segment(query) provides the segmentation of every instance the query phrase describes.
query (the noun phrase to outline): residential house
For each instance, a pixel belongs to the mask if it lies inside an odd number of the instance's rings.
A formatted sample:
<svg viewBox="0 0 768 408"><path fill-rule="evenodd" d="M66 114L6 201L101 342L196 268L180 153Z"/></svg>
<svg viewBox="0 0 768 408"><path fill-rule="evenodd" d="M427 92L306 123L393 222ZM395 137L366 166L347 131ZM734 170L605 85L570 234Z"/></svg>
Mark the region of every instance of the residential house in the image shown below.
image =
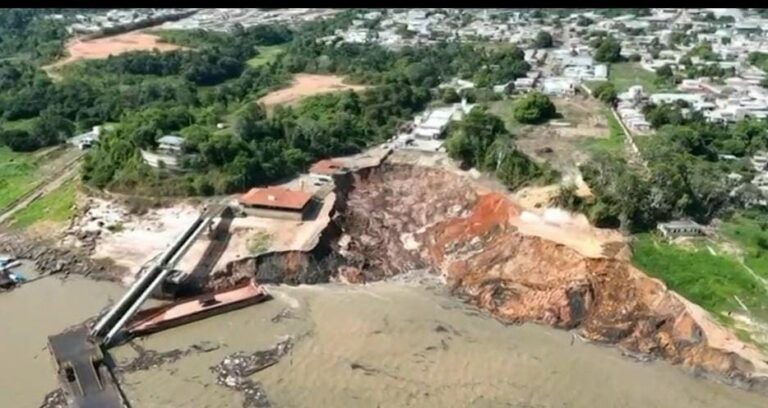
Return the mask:
<svg viewBox="0 0 768 408"><path fill-rule="evenodd" d="M243 209L245 213L252 216L293 220L300 221L304 220L309 211L313 196L312 194L302 191L291 190L283 187L267 187L265 188L254 188L249 191L238 199L238 203Z"/></svg>
<svg viewBox="0 0 768 408"><path fill-rule="evenodd" d="M657 227L666 238L674 238L682 236L698 236L705 235L703 227L695 222L688 220L678 220L665 223L660 223Z"/></svg>

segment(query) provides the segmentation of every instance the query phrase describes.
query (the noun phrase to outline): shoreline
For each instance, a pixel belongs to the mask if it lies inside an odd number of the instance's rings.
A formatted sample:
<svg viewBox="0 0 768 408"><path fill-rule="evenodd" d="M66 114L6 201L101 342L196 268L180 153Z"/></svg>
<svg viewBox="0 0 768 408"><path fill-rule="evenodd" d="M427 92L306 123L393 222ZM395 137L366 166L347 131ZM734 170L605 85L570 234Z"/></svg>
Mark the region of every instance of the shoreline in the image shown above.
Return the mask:
<svg viewBox="0 0 768 408"><path fill-rule="evenodd" d="M675 365L680 365L696 375L768 396L768 371L762 354L753 347L736 339L732 332L715 322L710 315L666 287L663 283L630 266L628 278L646 291L655 292L651 297L652 302L678 317L670 324L702 332L701 353L689 361L661 353L633 350L618 342L577 334L590 342L615 348L622 354L636 361L662 359ZM409 166L414 172L427 167L411 164L396 164L402 159L395 154L395 160L386 160L386 155L370 166L358 168L348 174L350 184L335 190L338 198L327 223L313 242L313 247L295 251L273 251L229 262L226 269L235 276L258 275L262 260L271 258L275 263L265 266L270 269L287 261L308 270L314 268L309 259L320 246L323 252L338 252L337 242L344 233L344 220L350 200L348 196L371 178L387 171L386 166ZM488 303L483 287L464 282L465 277L456 277L455 272L456 264L467 261L446 259L441 255L435 257L433 241L431 254L426 255L434 261L432 273L438 273L446 281L442 286L464 301L484 310L492 317L506 324L536 323L567 330L571 334L585 323L577 322L570 328L547 318L550 315L520 317L510 320L503 310ZM113 274L115 270L99 266L89 257L70 249L46 249L26 250L47 275L61 273L65 268L64 276L74 273L93 279L119 281ZM522 242L534 241L551 247L575 251L583 257L585 262L626 262L626 251L618 251L610 256L591 256L557 239L548 239L553 231L563 233L562 229L536 231L528 235L517 217L508 215L505 221ZM281 275L281 281L273 283L304 284L321 284L327 282L338 282L354 285L393 280L404 275L398 272L370 280L360 271L342 269L338 266L325 276L300 275L298 280L285 279L287 275ZM479 183L467 174L455 174L448 169L438 166L430 170L459 178L473 189L473 193L480 199L485 196L503 196L510 208L516 208L513 199L508 192L499 193L484 183ZM473 212L467 207L465 217L444 218L424 226L420 243L422 252L428 252L424 248L429 230L438 231L452 222L469 222ZM0 234L0 252L7 252L9 240L14 242L16 250L27 245L22 238ZM751 363L752 367L729 363L735 357ZM225 275L223 286L231 285L238 280ZM60 257L63 252L69 261L55 263L50 260ZM480 245L479 253L487 252L490 248ZM308 281L302 281L300 276L310 276ZM327 253L317 255L324 260Z"/></svg>

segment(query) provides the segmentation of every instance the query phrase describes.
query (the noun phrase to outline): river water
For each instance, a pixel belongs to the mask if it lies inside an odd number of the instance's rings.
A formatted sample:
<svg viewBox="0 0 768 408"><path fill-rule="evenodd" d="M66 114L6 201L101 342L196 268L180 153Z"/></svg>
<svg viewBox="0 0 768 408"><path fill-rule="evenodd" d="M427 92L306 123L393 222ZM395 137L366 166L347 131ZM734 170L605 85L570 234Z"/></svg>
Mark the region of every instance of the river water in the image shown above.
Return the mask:
<svg viewBox="0 0 768 408"><path fill-rule="evenodd" d="M690 376L683 369L662 362L640 363L624 358L613 348L584 343L565 332L536 325L506 326L444 294L442 289L407 283L384 282L365 286L328 285L293 287L270 287L274 300L163 332L136 341L141 347L160 352L186 348L204 341L220 346L214 351L193 353L179 360L144 371L123 374L122 387L134 407L241 407L242 395L215 383L215 375L209 368L233 352L265 350L287 336L294 337L294 349L277 364L255 375L275 407L728 407L768 407L768 398ZM57 388L53 365L45 348L46 336L91 316L125 290L115 284L72 278L65 282L48 277L11 292L0 294L0 385L0 407L37 407L47 392ZM132 347L122 346L109 351L120 366L138 356Z"/></svg>

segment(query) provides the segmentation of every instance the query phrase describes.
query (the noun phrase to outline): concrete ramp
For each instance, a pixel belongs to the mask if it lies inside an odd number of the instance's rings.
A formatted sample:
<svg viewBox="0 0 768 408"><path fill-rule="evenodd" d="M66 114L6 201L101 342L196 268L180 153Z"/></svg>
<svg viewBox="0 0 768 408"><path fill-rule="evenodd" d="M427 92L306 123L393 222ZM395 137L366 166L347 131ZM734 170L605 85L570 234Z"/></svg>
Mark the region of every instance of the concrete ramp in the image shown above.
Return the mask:
<svg viewBox="0 0 768 408"><path fill-rule="evenodd" d="M56 364L59 381L67 393L70 405L81 408L121 408L125 406L116 382L110 370L104 362L104 357L99 345L90 341L88 328L84 326L74 330L48 337L48 347Z"/></svg>

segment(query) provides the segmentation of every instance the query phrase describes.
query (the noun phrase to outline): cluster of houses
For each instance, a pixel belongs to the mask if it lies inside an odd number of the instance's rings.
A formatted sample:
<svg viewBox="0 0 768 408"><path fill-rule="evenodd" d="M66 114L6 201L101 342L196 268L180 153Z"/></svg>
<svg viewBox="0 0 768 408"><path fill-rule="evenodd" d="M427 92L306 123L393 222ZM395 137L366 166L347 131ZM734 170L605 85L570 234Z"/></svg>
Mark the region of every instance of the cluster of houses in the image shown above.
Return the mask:
<svg viewBox="0 0 768 408"><path fill-rule="evenodd" d="M113 30L127 29L161 22L170 19L179 18L193 14L198 10L190 8L138 8L134 9L113 9L100 13L85 13L74 15L75 22L69 25L67 29L70 34L93 34ZM54 19L64 19L65 17L60 14L54 14L48 17Z"/></svg>
<svg viewBox="0 0 768 408"><path fill-rule="evenodd" d="M339 9L301 8L270 9L252 8L139 8L135 9L107 9L102 12L84 13L75 15L73 23L68 26L69 34L93 34L105 32L159 24L161 29L191 30L196 29L215 31L229 31L236 25L247 27L262 24L295 24L331 16L339 12ZM62 20L66 18L63 14L52 14L47 18Z"/></svg>
<svg viewBox="0 0 768 408"><path fill-rule="evenodd" d="M394 139L394 146L400 148L427 151L439 151L442 147L447 128L450 122L460 120L474 108L475 104L467 104L466 99L462 99L461 103L452 104L448 106L436 107L431 108L415 116L414 120L401 126L399 134Z"/></svg>
<svg viewBox="0 0 768 408"><path fill-rule="evenodd" d="M239 25L246 27L263 24L284 24L293 25L312 20L326 18L338 13L340 9L302 8L265 9L255 8L207 8L199 11L195 14L177 21L169 21L160 26L164 29L190 30L197 29L212 31L228 31Z"/></svg>
<svg viewBox="0 0 768 408"><path fill-rule="evenodd" d="M514 43L533 40L538 31L538 26L529 25L523 12L506 13L504 18L500 19L495 10L479 9L390 9L383 11L373 11L362 13L345 29L336 30L334 34L320 39L329 42L340 40L349 43L377 43L390 48L399 48L407 45L428 44L443 40L473 41L477 40Z"/></svg>
<svg viewBox="0 0 768 408"><path fill-rule="evenodd" d="M650 131L650 125L646 120L641 110L644 105L651 103L656 105L678 103L682 102L682 113L700 112L706 120L716 123L732 123L749 118L763 119L768 118L768 90L758 86L740 83L737 78L728 78L725 84L717 84L705 79L683 80L676 92L671 91L646 94L642 86L638 85L632 86L625 92L618 94L618 100L617 111L625 124L632 132L643 133Z"/></svg>

